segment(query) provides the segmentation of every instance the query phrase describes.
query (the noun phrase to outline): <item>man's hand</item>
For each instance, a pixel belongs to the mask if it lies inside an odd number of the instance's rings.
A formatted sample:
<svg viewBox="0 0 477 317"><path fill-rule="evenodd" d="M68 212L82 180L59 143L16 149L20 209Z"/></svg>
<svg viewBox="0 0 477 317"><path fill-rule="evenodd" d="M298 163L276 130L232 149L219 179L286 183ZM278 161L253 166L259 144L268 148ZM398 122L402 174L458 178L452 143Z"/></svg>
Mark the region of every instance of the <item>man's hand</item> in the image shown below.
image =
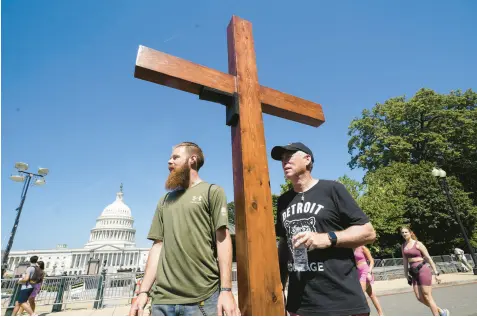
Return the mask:
<svg viewBox="0 0 477 317"><path fill-rule="evenodd" d="M132 304L130 309L129 316L142 316L144 312L144 309L147 303L148 299L147 293L142 293L137 296L136 301Z"/></svg>
<svg viewBox="0 0 477 317"><path fill-rule="evenodd" d="M303 245L310 250L317 249L323 249L327 248L331 246L331 242L328 236L329 235L325 233L307 232L300 232L293 237L292 241L295 248L300 247L298 246Z"/></svg>
<svg viewBox="0 0 477 317"><path fill-rule="evenodd" d="M224 291L220 293L217 306L218 316L223 316L224 311L227 316L241 316L240 311L237 306L233 295L232 292L228 291Z"/></svg>

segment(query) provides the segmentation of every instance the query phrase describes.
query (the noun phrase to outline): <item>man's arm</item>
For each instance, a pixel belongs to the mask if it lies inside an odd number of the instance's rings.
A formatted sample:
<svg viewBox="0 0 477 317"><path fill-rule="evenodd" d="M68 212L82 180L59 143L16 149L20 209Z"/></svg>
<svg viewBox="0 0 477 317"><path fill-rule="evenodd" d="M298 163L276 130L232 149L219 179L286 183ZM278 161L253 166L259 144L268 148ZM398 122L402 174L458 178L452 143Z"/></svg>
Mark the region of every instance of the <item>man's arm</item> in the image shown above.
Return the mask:
<svg viewBox="0 0 477 317"><path fill-rule="evenodd" d="M354 225L342 231L335 232L337 237L337 247L348 248L355 248L364 245L373 243L375 241L376 235L375 231L372 225L369 222L363 225Z"/></svg>
<svg viewBox="0 0 477 317"><path fill-rule="evenodd" d="M348 248L355 248L367 244L373 243L376 237L375 231L370 222L363 225L354 225L344 230L335 232L337 239L337 243L335 247ZM311 250L316 249L322 249L331 247L331 242L327 233L305 232L301 232L293 237L293 242L296 248L303 244L304 245Z"/></svg>
<svg viewBox="0 0 477 317"><path fill-rule="evenodd" d="M159 259L163 244L162 240L155 240L149 252L148 258L145 269L144 277L139 290L139 294L135 302L131 306L129 316L142 316L144 312L143 310L147 303L148 299L148 294L156 278L157 267L158 265Z"/></svg>
<svg viewBox="0 0 477 317"><path fill-rule="evenodd" d="M146 264L144 276L140 288L139 293L144 292L149 292L156 278L156 274L159 261L159 259L163 244L162 240L155 240L149 252L148 259Z"/></svg>
<svg viewBox="0 0 477 317"><path fill-rule="evenodd" d="M220 288L232 288L232 279L231 275L232 269L232 242L230 234L226 227L221 227L216 230L217 250L220 274ZM227 316L239 316L240 312L235 302L235 299L231 291L221 291L219 297L217 307L217 312L218 316L222 316L224 311Z"/></svg>
<svg viewBox="0 0 477 317"><path fill-rule="evenodd" d="M226 227L222 227L216 231L217 249L218 260L220 273L220 279L221 283L220 287L227 288L232 288L232 280L231 276L232 268L232 242L230 234Z"/></svg>

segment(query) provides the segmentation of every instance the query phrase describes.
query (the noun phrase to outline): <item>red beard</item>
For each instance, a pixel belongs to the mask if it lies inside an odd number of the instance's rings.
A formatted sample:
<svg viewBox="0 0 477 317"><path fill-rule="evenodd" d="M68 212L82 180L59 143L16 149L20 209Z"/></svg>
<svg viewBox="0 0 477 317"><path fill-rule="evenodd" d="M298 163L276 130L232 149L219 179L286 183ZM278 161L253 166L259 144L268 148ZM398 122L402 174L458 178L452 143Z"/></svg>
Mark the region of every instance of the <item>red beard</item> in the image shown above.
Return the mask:
<svg viewBox="0 0 477 317"><path fill-rule="evenodd" d="M189 187L190 179L190 167L186 164L183 166L175 169L171 171L166 181L165 186L166 190L170 191L178 189L179 187L184 189Z"/></svg>

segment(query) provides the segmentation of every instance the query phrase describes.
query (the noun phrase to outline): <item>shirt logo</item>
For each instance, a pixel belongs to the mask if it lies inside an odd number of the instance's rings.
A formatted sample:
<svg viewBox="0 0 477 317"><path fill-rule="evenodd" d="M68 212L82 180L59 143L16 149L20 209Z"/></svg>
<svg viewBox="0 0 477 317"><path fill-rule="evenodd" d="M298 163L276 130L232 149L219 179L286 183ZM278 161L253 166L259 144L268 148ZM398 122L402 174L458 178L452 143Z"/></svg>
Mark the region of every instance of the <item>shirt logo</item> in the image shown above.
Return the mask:
<svg viewBox="0 0 477 317"><path fill-rule="evenodd" d="M191 203L200 204L202 201L202 196L193 196L191 202Z"/></svg>
<svg viewBox="0 0 477 317"><path fill-rule="evenodd" d="M221 210L221 215L224 217L228 216L228 211L226 207L222 207Z"/></svg>

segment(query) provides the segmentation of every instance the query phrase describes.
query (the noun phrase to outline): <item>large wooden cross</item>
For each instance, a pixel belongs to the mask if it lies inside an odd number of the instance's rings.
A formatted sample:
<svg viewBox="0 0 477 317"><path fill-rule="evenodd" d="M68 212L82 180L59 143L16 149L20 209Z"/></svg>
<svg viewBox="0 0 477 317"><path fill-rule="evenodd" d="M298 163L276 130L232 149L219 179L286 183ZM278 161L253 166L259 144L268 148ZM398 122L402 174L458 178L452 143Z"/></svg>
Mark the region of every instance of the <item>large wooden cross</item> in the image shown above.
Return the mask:
<svg viewBox="0 0 477 317"><path fill-rule="evenodd" d="M200 99L226 104L226 124L231 126L235 209L236 213L236 254L237 262L239 307L243 315L284 315L284 309L273 218L271 194L262 113L265 113L317 127L324 122L324 116L320 105L258 84L258 79L251 22L233 15L227 29L229 75L143 46L139 46L134 77L199 95Z"/></svg>

